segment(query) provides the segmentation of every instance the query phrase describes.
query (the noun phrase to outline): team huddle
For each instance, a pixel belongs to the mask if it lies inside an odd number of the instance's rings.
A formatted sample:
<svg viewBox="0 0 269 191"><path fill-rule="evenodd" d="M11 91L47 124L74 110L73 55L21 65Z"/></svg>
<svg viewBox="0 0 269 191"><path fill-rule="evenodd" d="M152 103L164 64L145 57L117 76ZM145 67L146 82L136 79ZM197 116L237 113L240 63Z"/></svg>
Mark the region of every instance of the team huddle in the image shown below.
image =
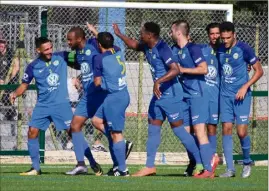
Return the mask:
<svg viewBox="0 0 269 191"><path fill-rule="evenodd" d="M222 145L227 167L225 172L218 177L235 177L235 171L233 163L233 144L232 133L233 123L236 123L237 133L241 144L243 155L243 168L241 176L245 178L251 175L250 140L247 131L251 101L251 95L250 86L256 82L263 74L262 67L252 48L247 44L237 40L234 26L232 22L212 23L205 27L210 41L205 44L196 44L191 42L190 27L186 20L177 20L171 24L171 36L174 42L172 48L160 38L160 26L153 22L145 22L140 31L140 42L122 34L117 25L113 24L114 33L131 49L144 52L150 68L154 84L153 89L153 94L148 111L148 137L146 145L147 158L145 167L131 176L148 176L156 174L155 159L158 148L161 142L161 126L167 118L173 132L186 149L190 162L184 174L196 178L213 178L220 159L216 153L217 143L216 133L219 120L222 124ZM38 134L40 129L45 131L53 121L57 130L66 130L73 142L77 163L74 169L65 173L69 175L85 174L89 171L84 159L84 155L89 161L90 167L97 176L105 175L110 176L130 176L126 163L133 146L131 141L125 140L123 133L125 122L125 113L130 101L126 80L126 68L123 52L114 43L114 36L108 32L98 32L92 25L87 24L89 30L96 36L87 40L84 30L79 27L72 27L67 34L67 40L68 44L75 54L66 51L53 53L51 41L43 36L35 40L36 48L39 55L26 69L21 85L9 95L12 103L27 90L28 86L34 78L38 89L38 99L29 124L28 137L28 148L32 163L31 169L20 175L40 175L39 150ZM91 117L92 125L107 137L113 167L105 174L94 158L81 130L85 121ZM72 112L67 91L67 66L81 71L84 93L74 113ZM248 71L251 67L255 72L249 80Z"/></svg>

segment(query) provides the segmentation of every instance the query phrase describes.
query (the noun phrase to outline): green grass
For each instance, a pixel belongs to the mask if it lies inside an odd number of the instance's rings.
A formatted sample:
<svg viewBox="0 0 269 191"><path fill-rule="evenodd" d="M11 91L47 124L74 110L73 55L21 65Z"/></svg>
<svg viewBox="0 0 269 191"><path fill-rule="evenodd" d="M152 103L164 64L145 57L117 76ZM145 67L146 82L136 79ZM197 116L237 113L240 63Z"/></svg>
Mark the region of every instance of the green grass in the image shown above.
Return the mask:
<svg viewBox="0 0 269 191"><path fill-rule="evenodd" d="M42 165L42 170L43 174L40 176L19 176L18 173L29 169L29 165L9 165L1 164L0 171L1 191L30 191L34 190L43 191L50 191L54 190L61 191L73 191L96 190L170 190L168 191L177 190L213 190L217 191L228 190L253 191L258 190L256 191L268 190L268 185L267 181L268 177L268 172L267 167L255 166L253 168L251 177L244 179L240 177L241 166L236 165L237 172L235 178L224 179L216 177L213 179L204 179L200 180L189 177L183 177L183 173L185 169L185 166L157 166L157 176L145 177L95 177L90 170L89 175L71 176L64 175L65 172L73 167L69 166ZM133 173L142 167L133 165L129 167L130 172ZM222 173L224 170L224 166L220 166L217 170L216 174ZM109 166L104 166L104 171L108 170Z"/></svg>

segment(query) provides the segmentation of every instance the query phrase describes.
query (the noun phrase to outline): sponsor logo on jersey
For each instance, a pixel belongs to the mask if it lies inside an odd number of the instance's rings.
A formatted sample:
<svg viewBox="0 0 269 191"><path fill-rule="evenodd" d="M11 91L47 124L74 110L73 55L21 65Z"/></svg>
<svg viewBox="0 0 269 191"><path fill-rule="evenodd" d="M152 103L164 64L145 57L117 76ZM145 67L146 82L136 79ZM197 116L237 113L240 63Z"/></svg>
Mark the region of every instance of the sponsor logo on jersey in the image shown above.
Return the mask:
<svg viewBox="0 0 269 191"><path fill-rule="evenodd" d="M233 70L231 66L232 65L226 64L224 64L223 67L223 72L225 76L225 77L229 77L233 74Z"/></svg>
<svg viewBox="0 0 269 191"><path fill-rule="evenodd" d="M59 75L55 73L51 73L47 78L47 82L49 85L50 86L57 86L59 81Z"/></svg>
<svg viewBox="0 0 269 191"><path fill-rule="evenodd" d="M88 63L86 62L82 62L81 65L81 72L82 74L86 74L90 72L90 68Z"/></svg>
<svg viewBox="0 0 269 191"><path fill-rule="evenodd" d="M217 75L217 70L215 66L213 66L209 65L208 68L208 73L206 74L206 78L211 79L215 79Z"/></svg>

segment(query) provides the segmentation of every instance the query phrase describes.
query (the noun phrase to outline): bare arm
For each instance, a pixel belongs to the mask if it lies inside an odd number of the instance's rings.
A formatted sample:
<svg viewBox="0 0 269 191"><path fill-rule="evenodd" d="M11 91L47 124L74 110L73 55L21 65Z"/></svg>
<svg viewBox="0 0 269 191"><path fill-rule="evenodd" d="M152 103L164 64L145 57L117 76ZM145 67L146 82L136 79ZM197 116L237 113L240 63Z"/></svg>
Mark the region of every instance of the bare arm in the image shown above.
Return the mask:
<svg viewBox="0 0 269 191"><path fill-rule="evenodd" d="M183 73L195 75L204 75L208 73L207 64L205 61L203 62L201 62L197 67L193 68L186 68L179 66L181 73Z"/></svg>
<svg viewBox="0 0 269 191"><path fill-rule="evenodd" d="M163 76L157 80L156 80L154 84L153 91L155 95L158 99L161 97L161 93L159 89L160 88L160 84L164 82L166 82L176 77L180 72L179 66L178 64L174 62L175 63L173 63L169 65L169 69L167 73Z"/></svg>
<svg viewBox="0 0 269 191"><path fill-rule="evenodd" d="M30 84L24 83L22 83L17 89L10 94L10 101L13 105L14 103L16 98L22 95L27 89L29 85Z"/></svg>
<svg viewBox="0 0 269 191"><path fill-rule="evenodd" d="M91 24L90 24L87 22L86 24L90 32L91 31L96 38L98 34L98 33L97 29Z"/></svg>
<svg viewBox="0 0 269 191"><path fill-rule="evenodd" d="M138 41L130 38L122 34L120 30L119 29L117 24L113 24L114 33L122 40L124 41L124 42L128 47L128 48L136 50L138 49L139 43Z"/></svg>
<svg viewBox="0 0 269 191"><path fill-rule="evenodd" d="M19 67L19 62L18 58L15 58L14 61L12 68L11 77L11 79L13 79L19 71L20 65Z"/></svg>
<svg viewBox="0 0 269 191"><path fill-rule="evenodd" d="M254 70L254 74L249 81L240 88L236 95L236 99L241 100L243 100L248 89L248 88L256 82L262 77L263 73L263 69L261 64L260 61L258 61L252 66Z"/></svg>

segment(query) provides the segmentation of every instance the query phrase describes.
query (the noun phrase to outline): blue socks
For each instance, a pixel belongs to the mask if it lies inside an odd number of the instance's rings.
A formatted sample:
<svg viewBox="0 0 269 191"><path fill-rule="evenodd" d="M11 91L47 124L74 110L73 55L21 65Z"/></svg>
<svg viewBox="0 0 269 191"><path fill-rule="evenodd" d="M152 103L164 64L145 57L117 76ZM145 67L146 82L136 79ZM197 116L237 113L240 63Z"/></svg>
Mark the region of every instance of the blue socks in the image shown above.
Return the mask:
<svg viewBox="0 0 269 191"><path fill-rule="evenodd" d="M113 149L115 156L116 159L118 163L117 167L118 166L119 171L124 171L126 170L126 166L125 153L126 145L124 140L120 141L116 143L113 143Z"/></svg>
<svg viewBox="0 0 269 191"><path fill-rule="evenodd" d="M78 132L76 132L72 133L72 139L74 147L74 151L76 156L76 160L79 162L85 161L84 160L84 150L85 152L84 143L85 145L84 140L85 142L84 136L82 131Z"/></svg>
<svg viewBox="0 0 269 191"><path fill-rule="evenodd" d="M243 163L246 164L250 164L252 161L250 157L250 153L251 141L249 136L247 136L242 139L240 139L241 147L242 147L243 157Z"/></svg>
<svg viewBox="0 0 269 191"><path fill-rule="evenodd" d="M211 162L212 156L212 150L210 144L211 143L206 143L208 144L204 144L200 145L200 150L201 158L203 163L204 169L208 170L208 171L212 172Z"/></svg>
<svg viewBox="0 0 269 191"><path fill-rule="evenodd" d="M34 138L36 139L28 139L28 149L31 159L32 163L32 167L36 170L39 171L40 169L40 164L39 147L39 143L38 138Z"/></svg>
<svg viewBox="0 0 269 191"><path fill-rule="evenodd" d="M195 141L195 140L191 134L187 132L183 125L178 127L172 128L172 129L175 135L179 138L186 149L187 149L190 160L191 160L197 164L202 164L201 161L200 152L198 147Z"/></svg>
<svg viewBox="0 0 269 191"><path fill-rule="evenodd" d="M217 149L217 140L216 135L208 135L208 137L212 150L213 154L215 154Z"/></svg>
<svg viewBox="0 0 269 191"><path fill-rule="evenodd" d="M147 167L151 168L155 166L154 165L156 154L161 141L161 127L159 126L149 124L148 127L148 138L146 146L147 148L147 154L146 167Z"/></svg>
<svg viewBox="0 0 269 191"><path fill-rule="evenodd" d="M84 155L89 161L91 167L95 166L96 164L96 162L89 147L87 142L84 138L83 136L84 143L83 144L84 151Z"/></svg>
<svg viewBox="0 0 269 191"><path fill-rule="evenodd" d="M114 167L118 166L118 162L114 153L113 144L113 142L110 132L106 126L105 128L105 132L103 132L106 137L107 137L109 145L109 149L112 161L113 161L113 167Z"/></svg>
<svg viewBox="0 0 269 191"><path fill-rule="evenodd" d="M235 171L233 163L233 142L232 135L223 135L222 138L222 144L225 158L227 166L227 169L230 170Z"/></svg>

